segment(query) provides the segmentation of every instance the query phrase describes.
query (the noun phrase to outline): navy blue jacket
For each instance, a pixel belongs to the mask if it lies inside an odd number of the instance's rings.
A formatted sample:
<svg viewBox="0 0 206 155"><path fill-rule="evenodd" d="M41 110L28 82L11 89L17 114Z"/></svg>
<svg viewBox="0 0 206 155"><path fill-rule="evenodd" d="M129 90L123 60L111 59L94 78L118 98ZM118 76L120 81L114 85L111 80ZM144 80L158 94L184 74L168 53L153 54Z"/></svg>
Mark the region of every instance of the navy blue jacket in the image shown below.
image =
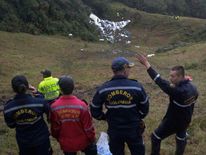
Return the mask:
<svg viewBox="0 0 206 155"><path fill-rule="evenodd" d="M111 80L103 84L97 91L93 99L92 104L90 104L91 112L92 116L97 119L101 120L106 119L108 123L109 127L109 129L128 129L136 127L138 127L139 123L147 114L149 110L149 104L148 97L145 92L141 84L140 84L135 80L130 80L123 76L114 76ZM107 110L106 115L103 111L103 104L104 104Z"/></svg>
<svg viewBox="0 0 206 155"><path fill-rule="evenodd" d="M150 76L155 82L165 93L169 95L169 98L170 102L165 116L164 119L170 122L174 125L180 130L187 128L191 120L193 112L194 106L198 97L198 92L195 86L189 80L185 80L181 81L178 85L174 87L170 86L170 83L167 81L161 78L160 74L157 73L154 69L150 67L147 71Z"/></svg>
<svg viewBox="0 0 206 155"><path fill-rule="evenodd" d="M40 98L35 98L28 94L19 94L14 97L14 99L8 101L4 108L4 116L6 124L11 128L15 128L16 130L16 137L18 145L20 145L24 147L28 147L35 146L39 145L45 142L45 141L49 139L49 133L48 128L43 118L44 113L48 114L49 112L49 107L46 101Z"/></svg>

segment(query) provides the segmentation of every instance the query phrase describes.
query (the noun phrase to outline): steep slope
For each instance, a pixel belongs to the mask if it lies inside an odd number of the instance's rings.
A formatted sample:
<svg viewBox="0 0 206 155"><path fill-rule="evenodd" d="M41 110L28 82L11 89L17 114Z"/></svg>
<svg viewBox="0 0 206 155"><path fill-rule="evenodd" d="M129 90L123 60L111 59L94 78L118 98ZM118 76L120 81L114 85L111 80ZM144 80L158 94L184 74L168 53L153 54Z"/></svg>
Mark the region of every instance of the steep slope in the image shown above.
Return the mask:
<svg viewBox="0 0 206 155"><path fill-rule="evenodd" d="M179 64L185 66L187 74L193 76L193 81L197 86L200 93L198 102L195 106L193 121L188 131L189 135L188 145L186 149L186 155L202 155L206 154L205 148L206 130L206 119L205 102L206 98L205 83L206 71L205 73L206 61L206 42L203 40L197 43L193 42L195 34L198 39L206 24L206 21L201 19L181 17L177 20L170 16L155 14L150 14L130 8L120 3L109 3L112 11L110 18L112 20L119 21L122 19L130 19L131 21L127 28L131 33L131 44L120 43L116 44L108 44L105 42L97 43L85 42L78 38L71 38L59 36L34 35L22 33L11 33L0 31L0 104L2 99L6 100L13 95L10 85L10 81L13 76L19 74L23 74L27 76L31 84L37 86L42 78L39 71L45 68L51 69L54 76L58 77L64 74L70 74L75 80L76 87L75 94L81 98L85 99L90 103L96 89L104 81L109 80L112 75L110 68L112 59L117 56L124 56L136 63L136 67L131 70L131 78L138 79L144 86L150 97L150 111L145 121L147 127L145 131L144 137L146 148L146 154L150 154L150 134L158 125L162 118L167 108L168 98L152 81L144 70L135 60L134 55L138 52L146 54L152 53L162 46L166 46L179 41L188 42L184 46L162 53L155 53L155 56L149 59L152 65L160 72L163 77L167 78L171 66ZM2 112L0 112L0 143L1 147L0 152L1 155L18 155L18 150L15 138L15 131L7 128L5 124ZM162 143L162 155L169 155L174 154L175 140L173 136ZM97 130L97 138L101 131L106 131L107 126L105 122L101 122L95 121L95 126ZM55 140L51 139L55 155L62 155L59 146ZM126 148L126 155L130 154Z"/></svg>
<svg viewBox="0 0 206 155"><path fill-rule="evenodd" d="M135 60L134 55L138 50L133 49L133 46L127 46L127 50L135 52L129 52L113 53L113 48L110 44L100 43L102 44L83 42L79 40L60 37L37 36L20 33L16 33L0 32L0 73L1 79L0 88L0 98L9 99L13 94L10 85L10 80L14 75L23 74L27 76L31 84L37 86L42 77L39 71L45 68L49 68L53 71L53 75L58 77L64 74L70 74L75 80L76 85L75 94L82 98L86 99L90 103L96 89L102 82L111 79L111 74L110 65L113 58L120 55L125 56L136 63L136 67L132 69L131 78L138 79L144 86L150 97L150 101L151 105L149 114L145 121L147 126L144 137L145 141L147 154L150 154L150 133L157 127L163 116L167 107L168 100L166 95L164 95L148 76L146 72ZM170 67L177 64L184 65L186 68L187 73L193 77L193 82L197 85L200 95L198 102L195 107L194 121L188 131L189 135L190 135L185 155L201 155L206 153L204 148L206 135L205 112L206 105L205 104L206 97L205 84L205 77L206 55L205 51L206 45L204 41L202 43L190 45L176 49L167 53L160 53L155 55L155 57L150 58L152 65L160 72L163 77L167 77ZM15 139L14 131L7 128L4 122L2 113L0 111L0 142L1 146L0 153L2 155L17 155L18 148ZM175 141L173 136L162 143L162 155L169 155L174 153ZM100 131L106 131L106 123L95 121L95 126L97 130L97 137ZM52 144L55 155L62 155L59 146L56 141L52 139ZM149 48L145 46L141 51L146 54ZM125 153L129 155L128 148Z"/></svg>
<svg viewBox="0 0 206 155"><path fill-rule="evenodd" d="M123 3L124 3L130 6L135 7L137 2L139 6L141 1L132 1L127 3L123 0L121 0L122 3L115 3L115 0L49 0L13 0L9 1L5 0L0 0L0 30L4 31L15 32L23 32L35 34L58 34L66 36L71 33L76 37L80 37L85 40L93 41L98 39L98 33L93 25L89 24L89 14L92 12L99 16L101 18L110 20L119 21L123 19L130 19L141 28L146 29L152 31L157 28L162 29L166 26L166 27L170 26L174 30L176 27L176 31L181 31L179 34L189 40L193 39L197 40L201 40L206 38L206 28L201 27L199 30L194 33L193 28L189 25L183 24L182 19L185 19L182 17L175 19L172 15L171 17L165 16L151 16L137 10L126 7ZM179 6L179 2L174 2L175 4ZM155 8L156 3L152 3ZM158 3L164 3L159 0ZM148 0L143 3L149 2ZM161 20L164 20L163 24ZM117 17L117 12L119 13ZM157 17L157 21L155 18Z"/></svg>
<svg viewBox="0 0 206 155"><path fill-rule="evenodd" d="M131 32L132 40L132 45L144 46L151 47L154 52L159 48L166 46L174 46L174 48L185 45L189 43L197 42L205 40L206 29L205 24L206 26L206 20L202 19L193 18L187 17L179 17L179 19L175 19L173 16L169 16L157 14L152 14L141 11L136 10L126 6L121 3L111 3L110 6L113 11L111 18L118 20L125 19L130 19L131 21L127 28Z"/></svg>
<svg viewBox="0 0 206 155"><path fill-rule="evenodd" d="M205 15L206 9L206 4L205 0L114 0L120 2L121 2L131 7L136 8L140 10L145 11L152 13L159 13L168 15L185 16L195 17L202 18L206 18L206 13Z"/></svg>

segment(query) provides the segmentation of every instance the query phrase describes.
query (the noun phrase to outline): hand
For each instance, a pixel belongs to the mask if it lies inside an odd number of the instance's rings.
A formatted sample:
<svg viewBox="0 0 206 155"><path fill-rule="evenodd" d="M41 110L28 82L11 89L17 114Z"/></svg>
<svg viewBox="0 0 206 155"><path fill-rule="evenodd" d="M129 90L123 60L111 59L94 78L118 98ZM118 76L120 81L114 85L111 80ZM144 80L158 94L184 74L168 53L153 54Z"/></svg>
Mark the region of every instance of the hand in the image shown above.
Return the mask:
<svg viewBox="0 0 206 155"><path fill-rule="evenodd" d="M30 84L29 86L29 90L31 90L33 94L37 93L37 89L35 87Z"/></svg>
<svg viewBox="0 0 206 155"><path fill-rule="evenodd" d="M139 123L140 132L141 136L144 132L146 127L144 121L142 119Z"/></svg>
<svg viewBox="0 0 206 155"><path fill-rule="evenodd" d="M185 79L191 81L193 80L191 76L187 75L185 75Z"/></svg>
<svg viewBox="0 0 206 155"><path fill-rule="evenodd" d="M136 54L136 57L140 63L144 65L148 70L151 66L146 57L147 56L145 56L141 54Z"/></svg>

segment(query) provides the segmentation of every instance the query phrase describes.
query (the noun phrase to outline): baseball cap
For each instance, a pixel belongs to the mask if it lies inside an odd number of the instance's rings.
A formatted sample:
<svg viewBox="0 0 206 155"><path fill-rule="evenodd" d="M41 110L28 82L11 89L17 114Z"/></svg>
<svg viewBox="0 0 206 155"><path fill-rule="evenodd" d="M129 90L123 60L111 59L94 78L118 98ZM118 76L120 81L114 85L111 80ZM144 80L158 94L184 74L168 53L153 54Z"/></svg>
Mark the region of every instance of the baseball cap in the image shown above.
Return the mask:
<svg viewBox="0 0 206 155"><path fill-rule="evenodd" d="M119 71L125 68L126 67L133 67L134 65L135 64L131 62L124 57L116 57L112 62L112 70L117 71Z"/></svg>
<svg viewBox="0 0 206 155"><path fill-rule="evenodd" d="M47 69L44 70L40 72L40 73L46 76L51 76L51 71Z"/></svg>

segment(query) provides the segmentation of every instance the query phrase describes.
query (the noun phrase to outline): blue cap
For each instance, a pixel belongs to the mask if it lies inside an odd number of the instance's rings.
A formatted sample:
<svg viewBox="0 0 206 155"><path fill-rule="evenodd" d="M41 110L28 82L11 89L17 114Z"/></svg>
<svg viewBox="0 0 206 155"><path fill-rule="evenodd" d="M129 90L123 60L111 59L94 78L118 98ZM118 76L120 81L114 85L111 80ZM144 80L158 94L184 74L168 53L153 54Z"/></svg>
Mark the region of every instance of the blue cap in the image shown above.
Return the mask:
<svg viewBox="0 0 206 155"><path fill-rule="evenodd" d="M134 65L134 63L128 61L126 58L122 57L116 57L112 62L112 70L117 71L123 70L125 67L133 67Z"/></svg>

